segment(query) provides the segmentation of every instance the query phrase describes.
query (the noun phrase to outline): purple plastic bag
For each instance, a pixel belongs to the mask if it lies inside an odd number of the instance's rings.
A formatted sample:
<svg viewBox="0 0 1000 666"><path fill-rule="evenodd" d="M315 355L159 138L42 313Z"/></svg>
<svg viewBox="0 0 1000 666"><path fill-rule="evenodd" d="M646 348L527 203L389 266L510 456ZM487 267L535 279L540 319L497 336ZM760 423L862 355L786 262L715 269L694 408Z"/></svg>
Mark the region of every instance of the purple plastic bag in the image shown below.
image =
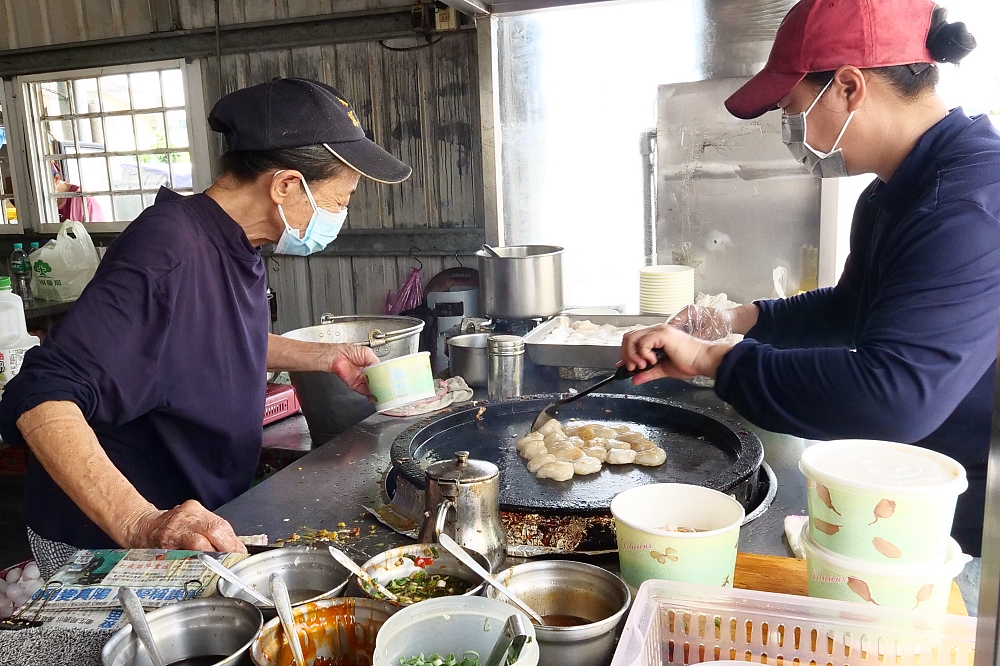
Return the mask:
<svg viewBox="0 0 1000 666"><path fill-rule="evenodd" d="M394 296L391 291L388 292L385 304L384 313L390 315L397 315L402 312L416 307L423 301L423 287L419 268L413 268L409 276Z"/></svg>

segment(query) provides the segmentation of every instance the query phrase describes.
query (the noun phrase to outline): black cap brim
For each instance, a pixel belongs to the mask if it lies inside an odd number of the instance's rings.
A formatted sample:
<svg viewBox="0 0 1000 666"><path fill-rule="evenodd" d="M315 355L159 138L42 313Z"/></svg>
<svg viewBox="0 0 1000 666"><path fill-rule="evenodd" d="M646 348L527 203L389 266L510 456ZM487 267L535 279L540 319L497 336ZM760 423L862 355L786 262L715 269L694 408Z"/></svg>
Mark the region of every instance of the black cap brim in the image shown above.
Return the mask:
<svg viewBox="0 0 1000 666"><path fill-rule="evenodd" d="M346 164L364 176L378 182L392 184L404 181L411 175L412 169L366 137L360 140L331 144L323 143L324 147Z"/></svg>

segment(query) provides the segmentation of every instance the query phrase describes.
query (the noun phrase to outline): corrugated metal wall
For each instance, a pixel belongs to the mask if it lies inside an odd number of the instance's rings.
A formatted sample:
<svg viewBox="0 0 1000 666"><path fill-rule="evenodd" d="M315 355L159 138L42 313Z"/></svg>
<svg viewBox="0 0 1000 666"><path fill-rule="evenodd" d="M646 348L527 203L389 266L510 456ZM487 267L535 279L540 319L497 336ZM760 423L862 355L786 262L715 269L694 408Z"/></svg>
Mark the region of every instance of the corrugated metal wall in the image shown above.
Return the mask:
<svg viewBox="0 0 1000 666"><path fill-rule="evenodd" d="M175 13L183 30L215 26L215 0L0 0L0 50L147 34L157 30L169 30L172 26L162 18ZM220 0L219 15L221 25L260 22L286 18L406 6L413 4L407 0Z"/></svg>
<svg viewBox="0 0 1000 666"><path fill-rule="evenodd" d="M215 57L202 61L206 106L210 107L223 94L279 76L299 76L320 79L342 90L355 105L368 136L415 168L412 178L400 185L386 186L364 180L352 199L346 229L483 227L481 153L475 32L452 34L431 47L405 52L392 52L375 43L353 43L222 56L221 75ZM175 28L164 16L178 18L183 29L213 28L216 18L215 0L0 0L0 50L138 35ZM323 313L344 314L381 313L387 291L396 289L416 262L407 256L362 257L320 256L311 258L276 257L268 261L270 281L278 299L277 333L316 323ZM220 0L219 15L221 25L274 21L285 18L410 6L410 0ZM424 283L443 268L458 265L458 257L422 257ZM211 146L213 162L220 152L219 142ZM474 257L461 257L464 265L474 265Z"/></svg>

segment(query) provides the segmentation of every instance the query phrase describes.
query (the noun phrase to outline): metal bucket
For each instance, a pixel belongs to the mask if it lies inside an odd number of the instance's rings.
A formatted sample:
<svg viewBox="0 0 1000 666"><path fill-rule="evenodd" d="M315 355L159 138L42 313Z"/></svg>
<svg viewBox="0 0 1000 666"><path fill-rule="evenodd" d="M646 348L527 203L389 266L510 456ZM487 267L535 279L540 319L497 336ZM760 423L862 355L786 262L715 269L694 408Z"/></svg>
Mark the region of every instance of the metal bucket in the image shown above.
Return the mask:
<svg viewBox="0 0 1000 666"><path fill-rule="evenodd" d="M461 376L471 388L486 388L488 379L488 364L487 341L490 335L489 333L474 333L451 337L447 342L450 372L452 377Z"/></svg>
<svg viewBox="0 0 1000 666"><path fill-rule="evenodd" d="M343 343L369 346L381 361L415 353L419 350L419 337L425 323L417 318L394 316L335 316L324 314L319 325L286 332L283 337L310 342ZM349 389L341 379L330 372L289 372L290 378L308 425L311 437L317 443L325 442L375 413L375 408L366 398Z"/></svg>
<svg viewBox="0 0 1000 666"><path fill-rule="evenodd" d="M564 248L556 246L540 245L523 245L492 248L500 257L493 257L481 250L476 253L480 278L480 288L481 310L495 319L528 319L553 316L563 310L563 284L561 258Z"/></svg>

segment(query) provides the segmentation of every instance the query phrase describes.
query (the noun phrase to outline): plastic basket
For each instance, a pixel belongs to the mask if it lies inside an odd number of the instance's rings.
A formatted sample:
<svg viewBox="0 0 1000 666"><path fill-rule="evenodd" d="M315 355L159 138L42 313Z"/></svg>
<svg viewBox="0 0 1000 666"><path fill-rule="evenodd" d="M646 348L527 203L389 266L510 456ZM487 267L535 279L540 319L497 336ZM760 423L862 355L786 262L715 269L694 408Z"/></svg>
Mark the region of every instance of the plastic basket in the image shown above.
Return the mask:
<svg viewBox="0 0 1000 666"><path fill-rule="evenodd" d="M652 580L643 582L630 613L611 666L645 666L680 665L719 660L735 660L779 666L973 666L976 625L975 618L906 611L863 604L770 593Z"/></svg>

